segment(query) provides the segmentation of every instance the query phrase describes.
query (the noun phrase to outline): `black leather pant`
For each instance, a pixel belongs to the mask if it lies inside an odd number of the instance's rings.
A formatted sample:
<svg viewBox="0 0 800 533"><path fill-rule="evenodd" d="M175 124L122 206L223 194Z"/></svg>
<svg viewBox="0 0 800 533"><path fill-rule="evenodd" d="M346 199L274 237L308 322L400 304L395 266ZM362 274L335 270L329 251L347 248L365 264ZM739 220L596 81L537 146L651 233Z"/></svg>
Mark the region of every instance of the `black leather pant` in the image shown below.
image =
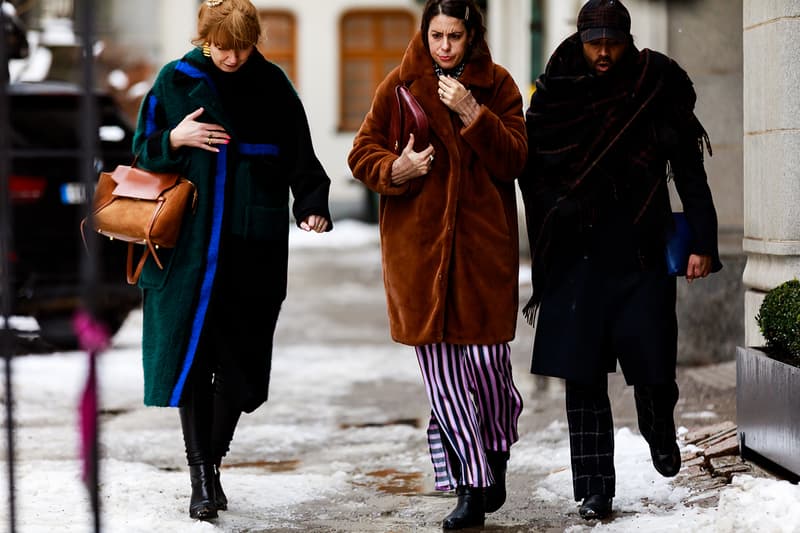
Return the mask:
<svg viewBox="0 0 800 533"><path fill-rule="evenodd" d="M188 465L213 464L219 466L223 457L227 454L236 426L241 415L243 398L240 392L243 388L238 370L224 363L230 359L225 357L215 328L207 328L202 337L193 366L188 377L179 409Z"/></svg>

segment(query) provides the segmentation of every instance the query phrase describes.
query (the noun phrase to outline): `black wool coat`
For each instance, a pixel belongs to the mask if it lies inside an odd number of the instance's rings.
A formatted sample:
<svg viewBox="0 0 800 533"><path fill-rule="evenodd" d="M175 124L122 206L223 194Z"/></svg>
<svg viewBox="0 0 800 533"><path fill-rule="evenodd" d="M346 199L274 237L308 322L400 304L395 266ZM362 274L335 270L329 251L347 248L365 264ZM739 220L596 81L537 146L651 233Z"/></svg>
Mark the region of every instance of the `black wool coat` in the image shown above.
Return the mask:
<svg viewBox="0 0 800 533"><path fill-rule="evenodd" d="M532 367L533 372L584 382L596 382L620 360L629 383L658 383L674 378L677 332L675 313L675 279L667 275L663 249L672 221L667 179L673 179L695 238L691 253L710 256L718 270L717 219L703 164L703 146L710 148L707 136L693 112L696 97L689 77L672 59L651 50L637 51L632 44L613 72L605 76L594 76L586 65L577 33L560 44L539 80L526 115L530 151L525 171L519 181L524 201L531 254L533 294L525 310L530 320L539 312Z"/></svg>

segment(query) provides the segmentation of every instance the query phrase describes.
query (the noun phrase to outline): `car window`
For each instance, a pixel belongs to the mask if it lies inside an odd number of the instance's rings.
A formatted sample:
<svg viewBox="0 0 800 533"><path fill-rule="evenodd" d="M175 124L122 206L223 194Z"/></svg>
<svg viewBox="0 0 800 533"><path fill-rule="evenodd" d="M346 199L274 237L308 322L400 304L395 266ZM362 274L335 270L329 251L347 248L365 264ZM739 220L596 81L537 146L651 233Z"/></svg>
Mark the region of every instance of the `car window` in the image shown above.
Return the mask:
<svg viewBox="0 0 800 533"><path fill-rule="evenodd" d="M80 140L82 124L80 95L74 94L64 95L44 94L11 95L11 109L12 141L14 148L50 150L76 150L81 148ZM116 144L120 150L130 150L132 139L132 128L118 111L110 97L102 96L98 98L97 114L100 118L98 129L98 139L105 145L103 149L113 149Z"/></svg>

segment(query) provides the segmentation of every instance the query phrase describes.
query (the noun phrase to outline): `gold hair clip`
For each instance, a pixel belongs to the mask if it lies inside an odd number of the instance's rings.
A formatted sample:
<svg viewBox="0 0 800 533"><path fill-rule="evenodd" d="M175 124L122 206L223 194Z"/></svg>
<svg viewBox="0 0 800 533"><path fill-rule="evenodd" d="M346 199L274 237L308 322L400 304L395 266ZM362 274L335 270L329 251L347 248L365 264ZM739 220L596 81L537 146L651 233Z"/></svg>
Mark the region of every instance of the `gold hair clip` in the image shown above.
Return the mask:
<svg viewBox="0 0 800 533"><path fill-rule="evenodd" d="M470 12L469 7L470 6L466 6L465 11L464 20L467 21L468 21Z"/></svg>
<svg viewBox="0 0 800 533"><path fill-rule="evenodd" d="M224 1L222 0L206 0L206 2L205 2L208 7L215 7L219 5Z"/></svg>

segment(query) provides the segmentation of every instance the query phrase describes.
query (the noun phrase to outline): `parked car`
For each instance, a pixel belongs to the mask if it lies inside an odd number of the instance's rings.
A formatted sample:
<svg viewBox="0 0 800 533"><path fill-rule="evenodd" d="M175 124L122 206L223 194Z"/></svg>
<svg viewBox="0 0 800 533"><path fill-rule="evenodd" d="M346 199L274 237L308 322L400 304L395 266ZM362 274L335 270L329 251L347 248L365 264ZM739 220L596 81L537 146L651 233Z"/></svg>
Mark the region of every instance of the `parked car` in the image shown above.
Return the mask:
<svg viewBox="0 0 800 533"><path fill-rule="evenodd" d="M75 311L81 306L83 290L81 268L86 252L79 227L91 195L82 179L81 111L82 91L75 85L55 82L9 83L11 154L9 184L11 204L12 238L10 257L10 286L13 292L12 314L34 316L38 322L42 339L55 346L65 348L77 346L71 323ZM126 245L98 238L97 310L113 333L119 328L130 311L141 303L139 288L126 284L125 272ZM117 164L130 164L133 129L109 95L96 92L97 126L99 153L95 163L95 172L113 169Z"/></svg>
<svg viewBox="0 0 800 533"><path fill-rule="evenodd" d="M4 33L6 41L6 55L8 59L17 59L27 57L29 50L29 45L25 26L22 21L17 15L15 7L10 3L0 0L0 7L3 11L3 15Z"/></svg>

